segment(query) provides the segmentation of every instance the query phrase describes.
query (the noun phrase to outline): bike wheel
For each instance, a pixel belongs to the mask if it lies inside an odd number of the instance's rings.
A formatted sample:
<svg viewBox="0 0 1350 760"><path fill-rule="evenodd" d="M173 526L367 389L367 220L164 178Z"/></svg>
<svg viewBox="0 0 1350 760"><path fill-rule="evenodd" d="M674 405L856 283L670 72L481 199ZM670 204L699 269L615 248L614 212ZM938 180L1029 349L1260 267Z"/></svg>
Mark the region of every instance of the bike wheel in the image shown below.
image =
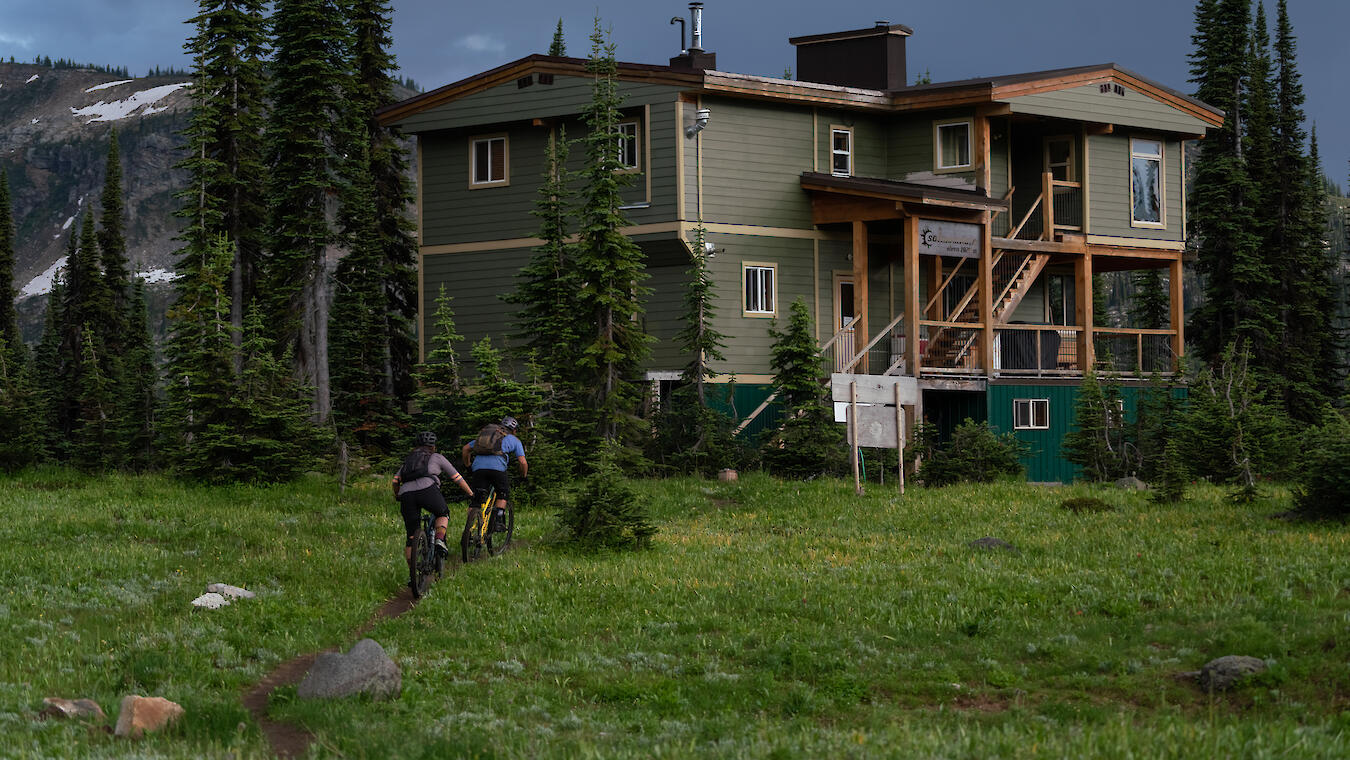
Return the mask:
<svg viewBox="0 0 1350 760"><path fill-rule="evenodd" d="M421 598L425 593L429 585L429 576L426 572L429 554L434 554L434 548L430 545L425 532L419 530L414 541L412 560L409 566L410 577L409 586L414 598Z"/></svg>
<svg viewBox="0 0 1350 760"><path fill-rule="evenodd" d="M473 515L467 518L465 529L461 539L462 562L467 563L480 557L483 547L481 535L480 513L476 510Z"/></svg>
<svg viewBox="0 0 1350 760"><path fill-rule="evenodd" d="M490 532L487 539L488 552L493 555L503 552L510 544L513 536L514 522L514 510L512 502L508 502L505 511L505 520L500 530Z"/></svg>

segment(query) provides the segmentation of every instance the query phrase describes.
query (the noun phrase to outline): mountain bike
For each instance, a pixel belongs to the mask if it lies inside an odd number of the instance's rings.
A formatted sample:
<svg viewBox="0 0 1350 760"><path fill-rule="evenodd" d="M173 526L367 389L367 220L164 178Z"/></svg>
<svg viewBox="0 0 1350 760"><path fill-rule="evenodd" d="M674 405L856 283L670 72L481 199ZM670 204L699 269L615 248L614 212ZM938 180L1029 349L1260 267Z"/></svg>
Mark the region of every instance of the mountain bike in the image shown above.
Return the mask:
<svg viewBox="0 0 1350 760"><path fill-rule="evenodd" d="M512 503L508 502L503 516L498 520L494 520L494 510L496 498L495 487L489 486L486 491L476 491L471 504L473 508L467 518L465 527L461 537L461 549L462 561L466 563L479 558L485 548L490 556L503 552L510 543L513 535L514 515Z"/></svg>
<svg viewBox="0 0 1350 760"><path fill-rule="evenodd" d="M415 535L412 556L412 561L409 567L409 587L415 599L424 596L433 578L439 580L443 572L444 556L436 550L434 542L435 532L433 516L423 511L421 518L421 527Z"/></svg>

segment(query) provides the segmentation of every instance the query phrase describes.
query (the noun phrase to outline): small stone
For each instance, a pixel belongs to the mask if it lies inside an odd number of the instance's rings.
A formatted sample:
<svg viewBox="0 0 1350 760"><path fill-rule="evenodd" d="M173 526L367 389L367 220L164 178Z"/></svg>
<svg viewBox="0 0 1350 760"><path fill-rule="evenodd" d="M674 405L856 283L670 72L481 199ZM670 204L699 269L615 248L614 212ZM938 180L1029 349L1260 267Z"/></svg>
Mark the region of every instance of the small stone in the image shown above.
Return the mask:
<svg viewBox="0 0 1350 760"><path fill-rule="evenodd" d="M106 722L106 715L95 701L88 699L71 700L62 698L48 697L43 700L45 708L38 714L44 718L54 717L68 719L89 719L101 722Z"/></svg>
<svg viewBox="0 0 1350 760"><path fill-rule="evenodd" d="M202 595L192 600L191 604L197 607L207 609L218 609L231 603L231 602L219 593L211 592Z"/></svg>
<svg viewBox="0 0 1350 760"><path fill-rule="evenodd" d="M138 695L127 695L122 701L118 719L114 732L116 736L128 738L139 738L146 733L160 731L182 716L185 711L181 706L169 700L158 697L145 697Z"/></svg>
<svg viewBox="0 0 1350 760"><path fill-rule="evenodd" d="M206 586L206 591L219 594L229 599L251 599L256 597L256 593L233 585L221 583L213 583Z"/></svg>
<svg viewBox="0 0 1350 760"><path fill-rule="evenodd" d="M1134 490L1143 491L1148 489L1148 485L1143 481L1133 476L1127 476L1116 481L1115 484L1118 488L1129 490Z"/></svg>
<svg viewBox="0 0 1350 760"><path fill-rule="evenodd" d="M1015 551L1015 547L1009 543L1000 539L993 537L983 537L969 542L968 546L976 549L991 550L998 549Z"/></svg>
<svg viewBox="0 0 1350 760"><path fill-rule="evenodd" d="M320 654L297 689L297 696L304 699L325 698L337 698L363 693L379 699L397 697L401 690L401 672L398 665L389 657L378 643L371 639L363 639L355 644L347 654L328 652Z"/></svg>
<svg viewBox="0 0 1350 760"><path fill-rule="evenodd" d="M1228 690L1247 677L1264 671L1268 668L1264 660L1248 656L1230 655L1215 659L1204 665L1197 680L1202 689L1211 692Z"/></svg>

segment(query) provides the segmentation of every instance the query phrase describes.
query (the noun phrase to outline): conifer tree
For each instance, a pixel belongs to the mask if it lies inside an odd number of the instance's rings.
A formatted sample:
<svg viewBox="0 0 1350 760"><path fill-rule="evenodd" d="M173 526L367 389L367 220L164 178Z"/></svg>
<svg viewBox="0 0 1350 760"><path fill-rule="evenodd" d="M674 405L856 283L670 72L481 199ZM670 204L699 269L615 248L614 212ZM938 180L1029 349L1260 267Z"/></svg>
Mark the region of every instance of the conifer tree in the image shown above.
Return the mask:
<svg viewBox="0 0 1350 760"><path fill-rule="evenodd" d="M38 392L38 417L40 429L45 432L50 443L46 448L49 453L62 460L68 453L67 438L55 435L60 428L61 417L67 397L61 350L63 336L60 318L65 291L63 270L59 270L54 278L45 309L43 334L34 352L32 362L32 373Z"/></svg>
<svg viewBox="0 0 1350 760"><path fill-rule="evenodd" d="M70 438L73 461L82 468L94 470L106 469L117 460L120 447L118 443L114 379L105 369L110 363L105 346L98 341L96 331L87 323L77 334L80 340L79 372L76 376L75 419Z"/></svg>
<svg viewBox="0 0 1350 760"><path fill-rule="evenodd" d="M189 94L192 106L185 134L187 156L179 165L191 178L178 196L184 205L177 214L187 222L181 238L185 246L176 268L182 278L194 279L194 267L207 258L205 252L223 234L233 247L229 275L229 291L234 310L229 319L237 336L242 327L244 305L258 296L265 214L259 189L266 185L262 149L265 34L264 0L198 0L198 15L191 20L196 32L184 47L194 61L194 85Z"/></svg>
<svg viewBox="0 0 1350 760"><path fill-rule="evenodd" d="M352 162L342 210L346 254L338 265L335 274L334 304L329 328L334 416L339 438L355 445L364 453L372 455L390 451L406 437L399 434L408 424L397 398L387 391L386 372L388 357L383 259L372 193L366 145L360 145L356 160Z"/></svg>
<svg viewBox="0 0 1350 760"><path fill-rule="evenodd" d="M35 375L34 362L27 360L27 354L22 345L12 346L4 335L0 333L0 429L4 434L0 436L0 471L12 471L43 461L47 435L43 425L42 399Z"/></svg>
<svg viewBox="0 0 1350 760"><path fill-rule="evenodd" d="M135 471L145 471L153 466L157 432L156 425L158 406L158 374L155 364L154 343L149 330L143 279L137 278L130 299L124 352L120 362L117 417L119 422L118 435L124 452L121 464Z"/></svg>
<svg viewBox="0 0 1350 760"><path fill-rule="evenodd" d="M549 48L548 55L560 57L566 56L566 50L565 39L563 29L563 23L561 18L558 18L557 25Z"/></svg>
<svg viewBox="0 0 1350 760"><path fill-rule="evenodd" d="M1165 329L1170 323L1170 296L1163 283L1160 269L1147 269L1136 272L1133 277L1135 289L1135 294L1130 304L1130 318L1134 327L1144 329Z"/></svg>
<svg viewBox="0 0 1350 760"><path fill-rule="evenodd" d="M427 340L428 351L425 362L417 366L415 376L418 382L418 389L415 398L420 411L417 426L421 429L433 431L446 440L457 441L468 432L469 424L465 418L466 405L457 344L465 340L456 328L451 300L443 283L436 297L432 331Z"/></svg>
<svg viewBox="0 0 1350 760"><path fill-rule="evenodd" d="M596 18L587 70L593 78L591 102L585 110L587 155L579 217L580 230L575 267L580 282L578 317L586 322L577 364L591 393L586 407L591 410L595 434L609 441L619 441L637 428L637 410L642 386L637 375L649 349L650 337L641 329L642 299L650 292L641 284L647 277L642 250L620 230L628 224L622 212L621 188L631 175L621 173L618 124L621 99L617 89L614 44L607 43Z"/></svg>
<svg viewBox="0 0 1350 760"><path fill-rule="evenodd" d="M507 416L517 417L523 426L535 412L539 402L538 394L531 385L516 381L503 369L501 352L491 346L491 336L485 336L471 348L471 355L476 367L475 391L469 399L468 417L471 431L476 431L487 424L496 422Z"/></svg>
<svg viewBox="0 0 1350 760"><path fill-rule="evenodd" d="M764 462L772 472L789 478L807 478L822 474L835 474L843 470L848 463L839 426L834 423L832 409L825 400L820 379L827 371L811 331L810 315L804 299L799 296L790 306L788 323L782 331L770 327L769 335L775 340L772 349L772 366L775 372L773 384L783 404L785 418L781 427L765 442L762 452Z"/></svg>
<svg viewBox="0 0 1350 760"><path fill-rule="evenodd" d="M1075 411L1074 429L1063 437L1064 459L1080 466L1084 478L1093 481L1113 480L1126 474L1127 461L1124 437L1124 424L1119 411L1119 392L1114 383L1101 383L1094 372L1088 371L1079 387Z"/></svg>
<svg viewBox="0 0 1350 760"><path fill-rule="evenodd" d="M416 271L417 259L415 224L407 212L413 199L408 177L408 157L398 132L379 123L375 111L394 102L393 77L398 68L389 50L392 45L391 26L392 7L388 0L352 0L349 11L353 35L353 94L349 108L359 116L358 141L367 145L364 156L374 208L382 290L378 311L384 322L380 329L367 336L384 355L382 392L404 401L414 392L412 373L417 351L413 327L418 307ZM360 148L353 148L349 155L362 155Z"/></svg>
<svg viewBox="0 0 1350 760"><path fill-rule="evenodd" d="M696 228L690 269L686 273L689 279L685 295L684 327L676 336L690 361L683 370L683 379L694 386L697 399L701 405L707 405L706 382L717 375L710 362L726 360L721 350L724 346L724 335L715 328L714 282L708 270L704 227Z"/></svg>
<svg viewBox="0 0 1350 760"><path fill-rule="evenodd" d="M277 0L272 18L274 50L268 96L271 104L266 129L266 162L270 169L267 190L269 244L265 267L267 324L276 330L278 349L292 355L297 376L312 388L314 421L325 423L331 411L328 345L330 278L327 250L336 242L335 211L330 191L342 185L342 154L352 146L352 125L345 98L351 91L350 41L342 5L334 0Z"/></svg>
<svg viewBox="0 0 1350 760"><path fill-rule="evenodd" d="M0 170L0 339L4 340L11 350L21 343L14 301L16 295L13 283L15 260L15 231L7 173Z"/></svg>
<svg viewBox="0 0 1350 760"><path fill-rule="evenodd" d="M110 302L111 314L116 320L105 334L109 348L116 356L122 349L131 296L131 284L125 232L125 210L122 186L122 170L117 132L114 128L110 132L104 184L101 196L101 212L97 237L100 263Z"/></svg>

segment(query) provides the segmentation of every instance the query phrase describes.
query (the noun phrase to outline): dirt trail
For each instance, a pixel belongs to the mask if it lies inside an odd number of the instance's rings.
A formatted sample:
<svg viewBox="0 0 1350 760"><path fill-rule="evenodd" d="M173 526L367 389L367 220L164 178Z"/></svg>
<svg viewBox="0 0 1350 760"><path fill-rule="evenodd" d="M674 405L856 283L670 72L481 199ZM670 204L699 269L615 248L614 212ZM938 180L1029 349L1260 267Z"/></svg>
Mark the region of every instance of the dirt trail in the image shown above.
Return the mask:
<svg viewBox="0 0 1350 760"><path fill-rule="evenodd" d="M300 726L273 720L267 717L270 695L276 688L297 684L303 679L319 655L324 652L339 651L336 646L299 655L279 665L242 696L242 703L258 723L276 756L285 759L304 757L314 740L313 735ZM382 621L398 617L412 610L418 603L405 584L397 594L380 605L365 623L355 629L349 638L360 638ZM441 580L449 580L463 565L456 560L446 566ZM521 548L525 545L518 541L511 543L503 553Z"/></svg>

